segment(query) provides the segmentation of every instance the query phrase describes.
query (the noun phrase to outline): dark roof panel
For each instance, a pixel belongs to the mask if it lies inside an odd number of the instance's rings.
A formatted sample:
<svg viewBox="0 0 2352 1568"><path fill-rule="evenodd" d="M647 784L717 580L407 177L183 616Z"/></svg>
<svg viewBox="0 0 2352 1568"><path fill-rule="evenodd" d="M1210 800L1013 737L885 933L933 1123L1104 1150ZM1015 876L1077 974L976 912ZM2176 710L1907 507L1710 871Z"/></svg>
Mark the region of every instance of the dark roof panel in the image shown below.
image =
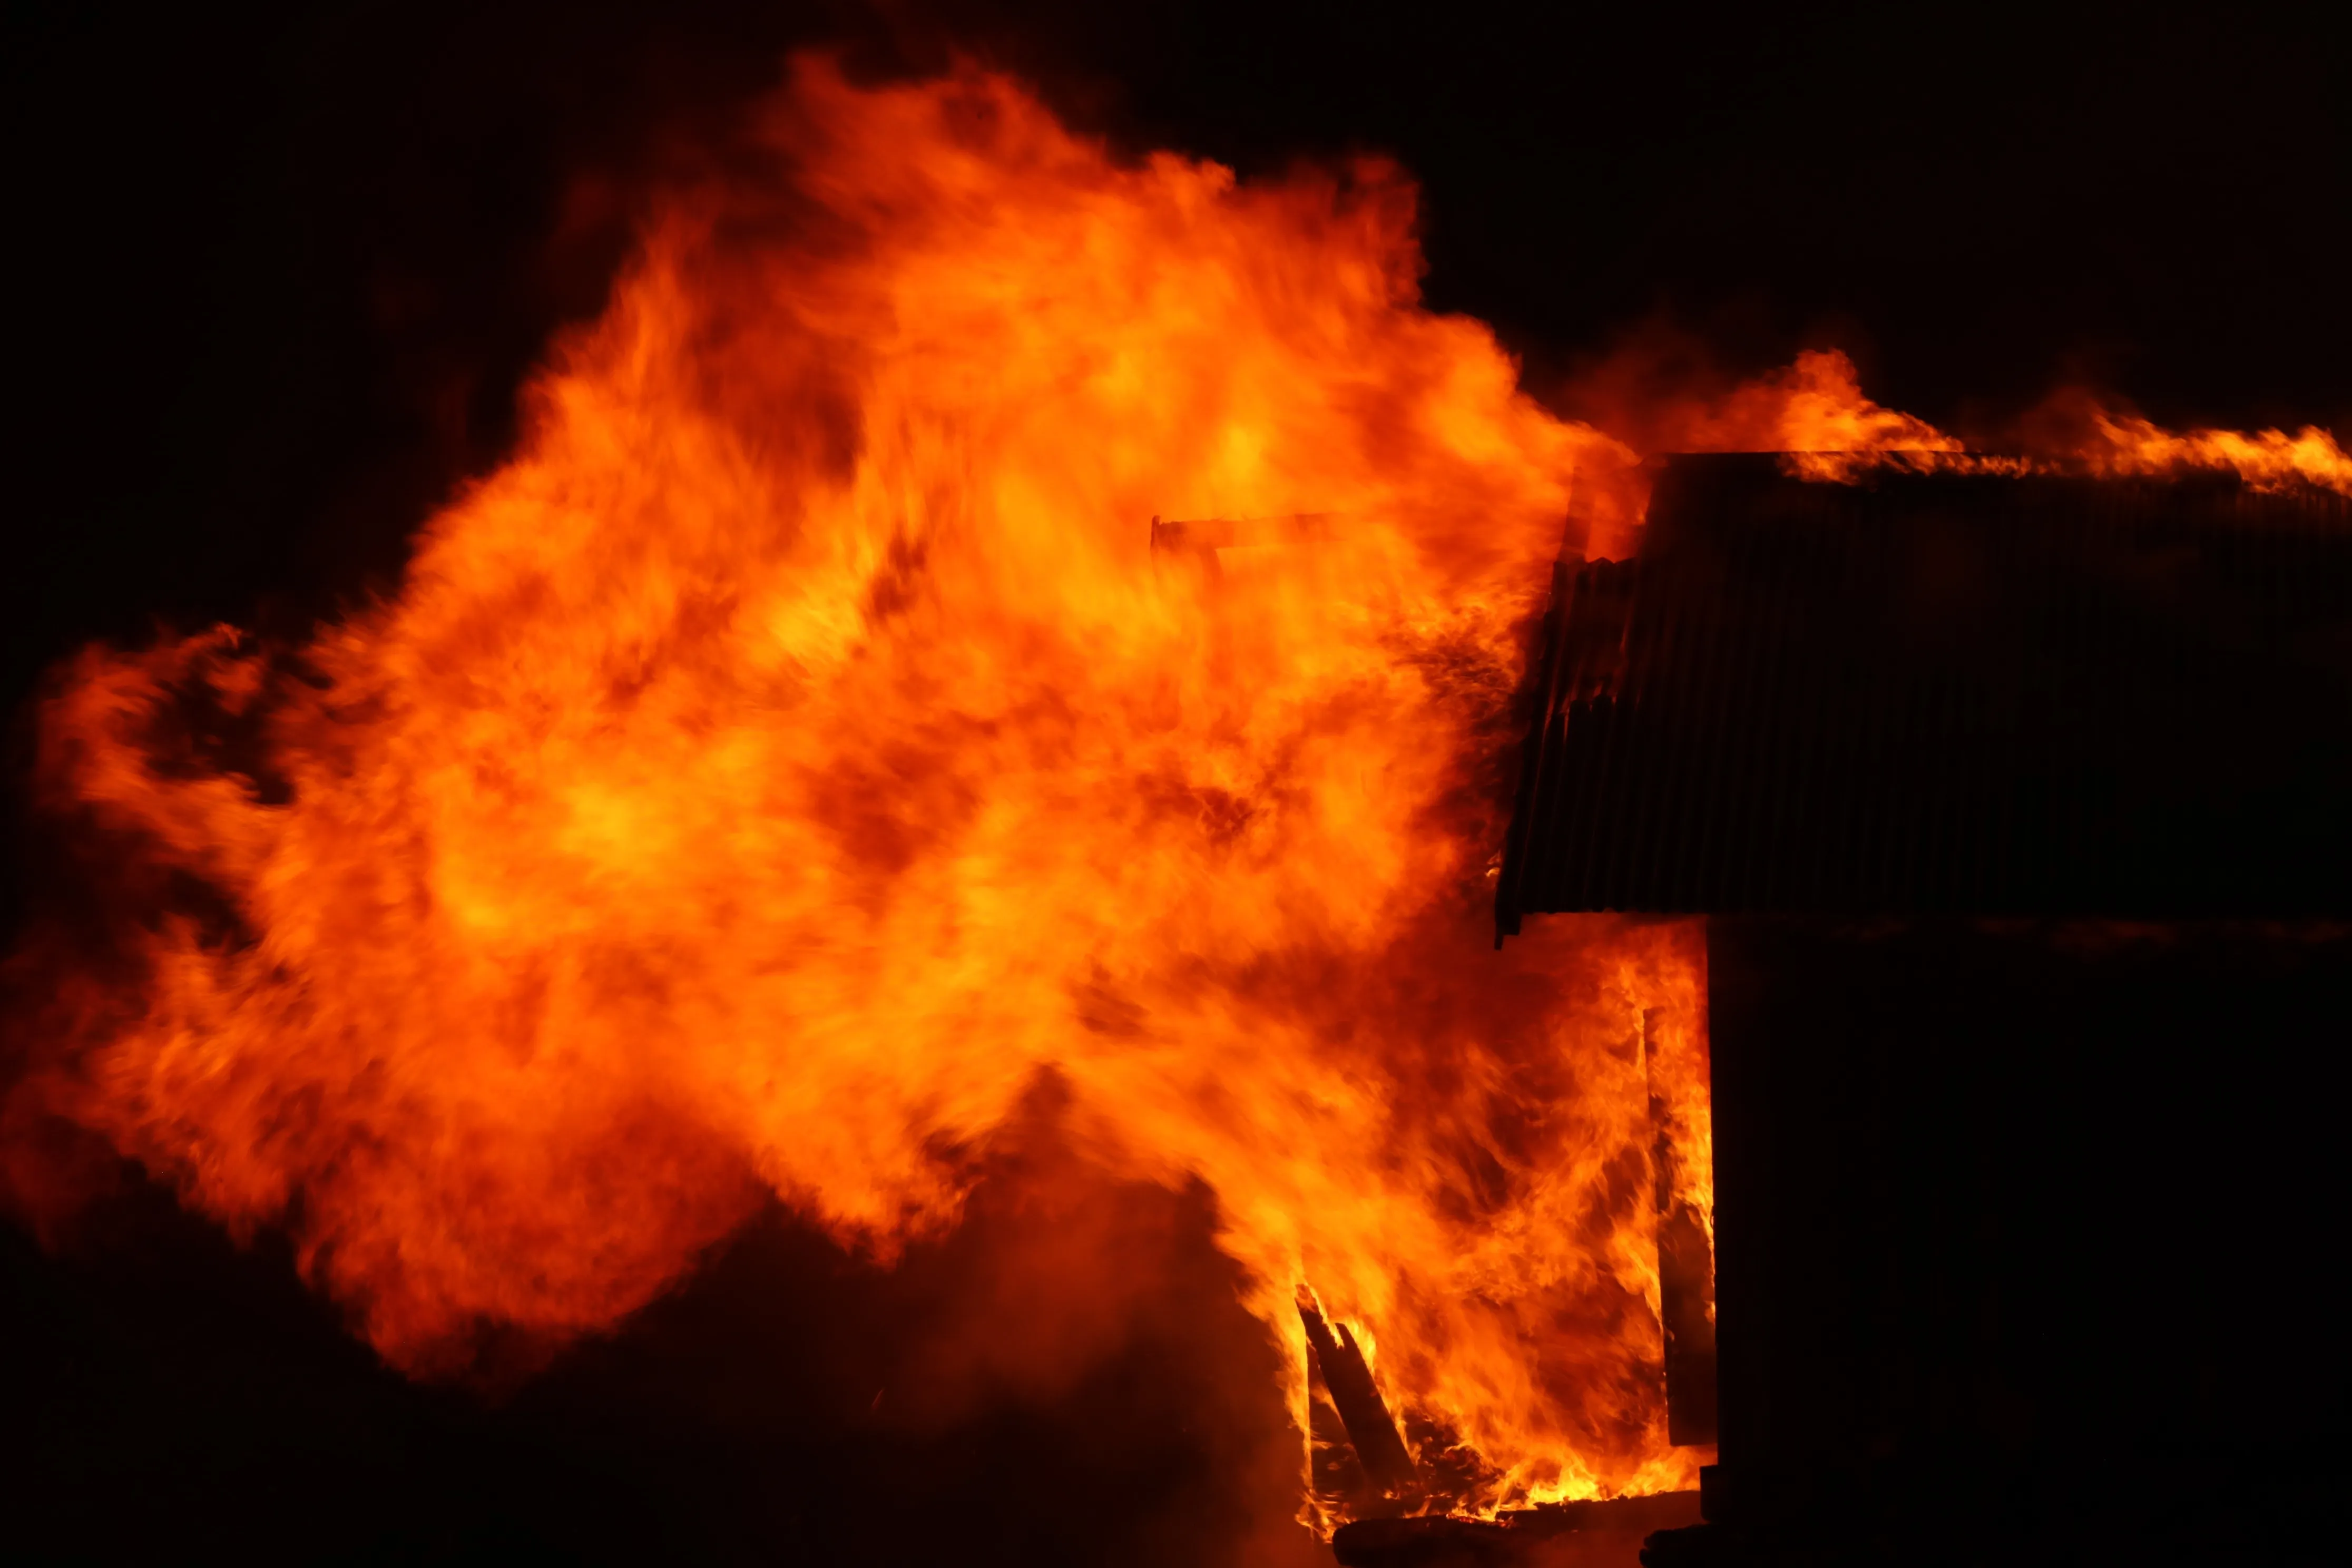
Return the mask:
<svg viewBox="0 0 2352 1568"><path fill-rule="evenodd" d="M1500 930L1543 910L1952 912L2161 917L2352 914L2352 510L2333 493L2256 491L2231 476L2130 479L1886 470L1854 485L1806 481L1771 454L1674 458L1663 467L1638 560L1561 564L1537 674L1538 710L1497 894Z"/></svg>

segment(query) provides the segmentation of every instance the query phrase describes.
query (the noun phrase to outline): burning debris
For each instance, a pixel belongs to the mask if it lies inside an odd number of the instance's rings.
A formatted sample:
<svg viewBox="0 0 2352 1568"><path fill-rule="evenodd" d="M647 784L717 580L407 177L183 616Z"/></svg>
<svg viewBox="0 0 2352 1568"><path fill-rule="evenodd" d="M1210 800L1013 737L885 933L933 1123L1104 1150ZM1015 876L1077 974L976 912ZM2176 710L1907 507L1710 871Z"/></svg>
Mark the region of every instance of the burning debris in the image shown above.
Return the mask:
<svg viewBox="0 0 2352 1568"><path fill-rule="evenodd" d="M1370 1368L1348 1324L1329 1325L1310 1294L1301 1293L1297 1310L1307 1338L1311 1378L1328 1396L1373 1495L1367 1511L1406 1510L1423 1500L1425 1493L1420 1476L1373 1380Z"/></svg>

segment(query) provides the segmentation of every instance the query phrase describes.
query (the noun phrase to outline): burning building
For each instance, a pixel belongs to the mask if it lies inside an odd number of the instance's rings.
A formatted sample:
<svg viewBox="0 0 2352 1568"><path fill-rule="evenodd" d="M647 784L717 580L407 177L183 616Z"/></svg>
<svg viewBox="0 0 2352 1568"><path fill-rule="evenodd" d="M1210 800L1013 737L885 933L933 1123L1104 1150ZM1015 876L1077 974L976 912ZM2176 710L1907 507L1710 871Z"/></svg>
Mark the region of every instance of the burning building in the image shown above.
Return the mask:
<svg viewBox="0 0 2352 1568"><path fill-rule="evenodd" d="M2107 898L2159 840L2190 898L2252 855L2306 901L2230 906L2243 920L2326 913L2323 806L2250 773L2275 835L2250 845L2179 838L2180 803L2115 771L2164 739L2166 708L2111 701L2116 661L2239 659L2190 690L2195 712L2270 757L2329 696L2326 605L2267 621L2262 592L2322 593L2333 502L2245 487L2342 462L2332 443L2112 433L2084 462L2218 478L2145 491L2162 526L2093 561L2091 607L2000 592L2075 559L2032 523L2143 492L1989 470L1925 424L1869 402L1834 353L1675 411L1661 444L1844 454L1792 477L1767 459L1668 467L1536 403L1486 327L1423 308L1412 188L1378 159L1262 182L1174 154L1118 159L992 72L863 86L820 58L758 117L744 153L669 193L602 317L557 345L512 458L435 513L397 589L289 637L217 626L80 652L45 691L31 747L33 806L65 889L11 961L5 1197L45 1237L128 1172L301 1277L404 1387L535 1387L668 1312L779 1213L804 1228L800 1275L918 1275L966 1236L1003 1251L957 1280L989 1310L826 1397L856 1436L1069 1389L1171 1298L1223 1320L1215 1394L1268 1415L1276 1440L1180 1460L1274 1469L1213 1549L1268 1563L1342 1549L1479 1551L1686 1516L1718 1435L1709 1542L1848 1527L1799 1483L1854 1501L1957 1473L1917 1429L1964 1443L1990 1429L1785 1395L1883 1383L1917 1325L1785 1310L1792 1272L1832 1299L1891 1226L1927 1245L2009 1208L1823 1207L1864 1153L1914 1129L1873 1100L1815 1139L1789 1107L1836 1109L1878 1037L1822 1011L1822 1058L1773 1054L1787 1011L1860 994L1832 971L1948 939L1970 952L2172 953L2331 953L2326 934L2145 938L2112 921L2210 913ZM1208 1257L1179 1291L1089 1218L1088 1183L1115 1185ZM2142 616L2203 552L2258 584L2178 647ZM1969 629L2016 612L2085 663L2046 685L2013 638L1970 663ZM1829 1166L1757 1186L1757 1140L1789 1129ZM2032 929L1870 927L1851 919L1990 913ZM2032 1485L2100 1483L2053 1462L2058 1435L2023 1438ZM1927 1378L1937 1389L2012 1366L1990 1350ZM2134 1418L2095 1400L2017 1430ZM2088 1214L2068 1236L2145 1237ZM1928 498L1919 527L1873 511Z"/></svg>

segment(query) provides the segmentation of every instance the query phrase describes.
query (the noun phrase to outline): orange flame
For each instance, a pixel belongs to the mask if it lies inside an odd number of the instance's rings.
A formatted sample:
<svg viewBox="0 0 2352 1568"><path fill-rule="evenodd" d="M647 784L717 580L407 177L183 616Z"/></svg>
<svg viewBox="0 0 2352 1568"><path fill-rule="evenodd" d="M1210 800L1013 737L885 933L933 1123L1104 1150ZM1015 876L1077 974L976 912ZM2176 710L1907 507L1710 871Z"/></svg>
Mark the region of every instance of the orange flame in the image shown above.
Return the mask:
<svg viewBox="0 0 2352 1568"><path fill-rule="evenodd" d="M1810 456L1876 454L1897 451L1958 452L1963 444L1916 417L1875 404L1862 394L1855 366L1844 353L1832 350L1801 352L1790 367L1743 385L1717 402L1691 404L1666 425L1664 432L1674 449L1697 451L1764 451Z"/></svg>
<svg viewBox="0 0 2352 1568"><path fill-rule="evenodd" d="M2062 439L2024 455L1982 455L1921 419L1876 405L1862 395L1853 362L1840 352L1801 353L1790 368L1748 384L1716 404L1693 403L1666 426L1680 450L1764 450L1786 454L1787 471L1815 480L1852 482L1874 468L2014 474L2074 472L2105 476L2160 475L2196 469L2235 473L2254 489L2307 486L2352 495L2352 459L2328 430L2307 426L2293 435L2273 428L2253 433L2210 428L2173 433L2139 416L2115 411L2082 393L2059 394L2051 402L2073 416Z"/></svg>
<svg viewBox="0 0 2352 1568"><path fill-rule="evenodd" d="M2330 432L2310 426L2291 436L2275 428L2254 433L2203 428L2179 433L2165 431L2147 419L2095 407L2091 412L2095 439L2085 443L2082 459L2093 472L2111 474L2158 474L2182 469L2233 470L2255 489L2276 489L2303 484L2352 496L2352 454L2347 454Z"/></svg>
<svg viewBox="0 0 2352 1568"><path fill-rule="evenodd" d="M955 1217L969 1160L1043 1074L1061 1080L1076 1135L1115 1170L1210 1185L1262 1319L1294 1346L1291 1406L1305 1426L1301 1282L1356 1327L1392 1405L1474 1458L1459 1507L1688 1484L1692 1464L1664 1439L1642 1017L1691 998L1670 932L1572 921L1493 953L1486 875L1523 648L1580 465L1600 526L1633 515L1629 452L1528 401L1486 327L1419 308L1412 189L1380 163L1259 187L1171 155L1123 168L995 76L867 92L808 62L763 129L775 179L678 194L602 324L564 349L520 456L425 530L402 594L284 658L221 630L141 653L87 652L43 715L40 789L198 902L155 895L132 935L134 979L57 981L49 1035L11 1110L90 1127L233 1226L290 1226L305 1268L394 1363L425 1373L460 1368L481 1323L562 1339L627 1314L740 1220L761 1183L877 1254ZM1153 554L1147 519L1308 512L1328 520L1216 552Z"/></svg>
<svg viewBox="0 0 2352 1568"><path fill-rule="evenodd" d="M1664 1425L1650 1094L1668 1107L1675 1200L1711 1211L1701 956L1690 927L1558 919L1494 953L1487 910L1526 644L1573 490L1594 554L1627 547L1643 500L1633 451L1536 405L1484 325L1421 308L1412 186L1379 162L1258 185L1171 154L1122 165L991 73L869 91L806 59L761 127L769 175L677 193L600 324L563 347L514 460L427 525L399 596L277 651L223 629L139 652L86 651L41 714L38 801L102 851L127 918L105 963L36 942L15 970L38 994L6 1121L17 1206L53 1209L23 1151L58 1120L94 1131L236 1230L286 1226L310 1276L398 1366L461 1371L484 1324L562 1342L641 1306L772 1190L877 1256L955 1219L971 1161L1043 1076L1063 1086L1074 1136L1112 1170L1212 1187L1253 1309L1290 1348L1289 1407L1307 1429L1299 1288L1349 1323L1456 1510L1689 1486L1696 1458L1668 1447ZM1815 355L1687 421L1681 444L1872 450L1956 445L1862 396L1842 355ZM1315 526L1232 527L1156 554L1146 519L1305 515Z"/></svg>

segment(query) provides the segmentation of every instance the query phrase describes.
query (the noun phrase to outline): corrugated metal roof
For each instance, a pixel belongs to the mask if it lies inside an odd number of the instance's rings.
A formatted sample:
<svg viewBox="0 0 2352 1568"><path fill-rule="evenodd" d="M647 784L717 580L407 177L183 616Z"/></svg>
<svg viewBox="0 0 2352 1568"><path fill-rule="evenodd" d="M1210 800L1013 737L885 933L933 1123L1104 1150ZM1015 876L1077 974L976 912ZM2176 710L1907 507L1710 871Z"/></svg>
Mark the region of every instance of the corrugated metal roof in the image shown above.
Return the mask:
<svg viewBox="0 0 2352 1568"><path fill-rule="evenodd" d="M1662 468L1638 560L1561 564L1536 674L1537 710L1498 888L1498 930L1541 910L1957 912L2162 917L2352 914L2352 508L2326 492L2259 492L2229 475L2132 479L1885 470L1853 485L1804 481L1770 454L1673 458Z"/></svg>

